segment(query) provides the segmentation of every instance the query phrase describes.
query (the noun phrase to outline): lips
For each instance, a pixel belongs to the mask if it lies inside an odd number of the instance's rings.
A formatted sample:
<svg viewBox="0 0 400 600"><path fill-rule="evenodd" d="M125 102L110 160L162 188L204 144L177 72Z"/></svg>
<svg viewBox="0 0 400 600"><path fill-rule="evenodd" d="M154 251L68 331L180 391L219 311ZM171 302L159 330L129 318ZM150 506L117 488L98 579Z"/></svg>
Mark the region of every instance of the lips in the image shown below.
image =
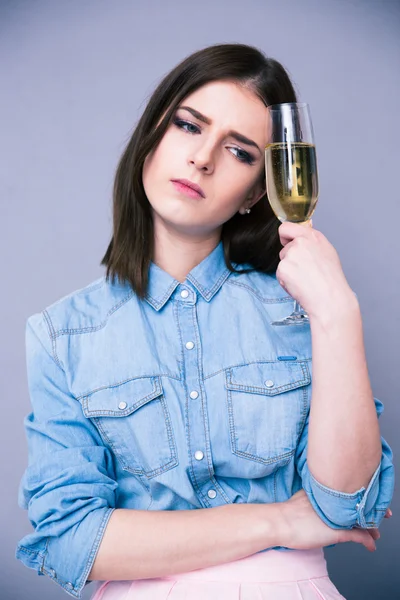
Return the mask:
<svg viewBox="0 0 400 600"><path fill-rule="evenodd" d="M205 194L201 187L195 183L185 179L175 179L170 181L173 181L171 182L181 185L179 186L184 186L189 189L194 191L202 197L205 198Z"/></svg>

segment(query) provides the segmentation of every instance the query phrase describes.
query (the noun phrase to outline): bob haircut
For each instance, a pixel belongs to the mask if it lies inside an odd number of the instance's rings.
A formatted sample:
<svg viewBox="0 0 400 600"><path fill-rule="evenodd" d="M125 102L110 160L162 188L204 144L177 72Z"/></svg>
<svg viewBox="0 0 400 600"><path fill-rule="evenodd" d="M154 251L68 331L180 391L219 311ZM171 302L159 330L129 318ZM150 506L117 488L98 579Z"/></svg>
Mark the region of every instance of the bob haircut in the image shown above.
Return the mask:
<svg viewBox="0 0 400 600"><path fill-rule="evenodd" d="M100 264L106 266L106 280L128 281L139 298L144 298L147 292L149 267L153 257L154 231L150 204L145 193L142 180L142 171L146 156L157 147L168 127L179 105L187 96L207 83L215 81L230 81L244 86L253 92L266 105L298 101L292 83L284 67L275 59L267 57L257 48L242 43L212 45L190 55L165 76L153 93L120 159L116 171L113 189L113 235L106 252ZM232 263L247 264L246 272L257 271L275 274L279 261L279 253L282 248L278 233L279 221L272 211L266 193L252 208L251 214L242 215L238 212L222 225L221 239L223 243L225 262L230 271L236 272Z"/></svg>

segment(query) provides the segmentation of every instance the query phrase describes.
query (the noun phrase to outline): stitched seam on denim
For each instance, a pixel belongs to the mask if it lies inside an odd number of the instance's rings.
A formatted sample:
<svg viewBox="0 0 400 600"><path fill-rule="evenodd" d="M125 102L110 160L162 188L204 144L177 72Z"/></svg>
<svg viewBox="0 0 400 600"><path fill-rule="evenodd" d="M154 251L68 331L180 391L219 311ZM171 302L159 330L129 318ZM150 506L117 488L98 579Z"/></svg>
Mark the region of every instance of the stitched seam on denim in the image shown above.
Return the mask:
<svg viewBox="0 0 400 600"><path fill-rule="evenodd" d="M228 369L232 369L241 366L248 366L251 364L280 364L278 365L286 364L281 361L265 359L260 359L249 363L245 362L239 363L222 368L216 371L204 376L204 380L211 378L219 374L224 372ZM313 358L306 358L295 361L289 363L291 364L295 364L303 362L311 362Z"/></svg>
<svg viewBox="0 0 400 600"><path fill-rule="evenodd" d="M216 282L210 290L208 290L202 286L200 282L192 275L188 275L187 279L193 283L202 294L206 300L210 300L222 285L224 281L228 278L230 274L229 270L223 272Z"/></svg>
<svg viewBox="0 0 400 600"><path fill-rule="evenodd" d="M94 424L97 428L106 445L109 445L114 454L116 458L121 464L122 468L133 473L142 473L142 469L134 469L126 464L124 456L120 452L120 450L115 447L113 443L109 438L108 435L104 429L101 422L101 417L91 417Z"/></svg>
<svg viewBox="0 0 400 600"><path fill-rule="evenodd" d="M248 285L234 280L229 280L227 285L234 285L245 288L261 301L264 303L282 303L294 300L291 296L286 296L282 298L266 298L262 296L255 290Z"/></svg>
<svg viewBox="0 0 400 600"><path fill-rule="evenodd" d="M306 420L309 409L309 404L308 400L309 392L309 386L312 380L311 374L308 367L308 363L300 363L300 365L304 374L304 377L310 380L310 383L307 386L303 387L303 418L300 429L298 438L296 444L296 448L301 437Z"/></svg>
<svg viewBox="0 0 400 600"><path fill-rule="evenodd" d="M89 402L89 396L83 397L82 404L86 410L88 414L93 413L97 413L93 416L116 416L120 417L129 416L133 412L145 404L149 401L163 394L163 387L160 381L160 377L159 376L155 377L150 377L153 388L152 392L141 398L133 405L128 408L128 409L116 411L114 410L108 410L100 411L98 410L92 411L88 408Z"/></svg>
<svg viewBox="0 0 400 600"><path fill-rule="evenodd" d="M107 323L108 317L109 317L124 304L128 301L135 295L133 291L129 293L129 295L121 300L115 305L106 313L106 317L99 325L91 327L76 328L70 329L60 329L54 333L54 337L58 337L67 334L72 335L95 332L101 330Z"/></svg>
<svg viewBox="0 0 400 600"><path fill-rule="evenodd" d="M171 284L160 301L154 298L148 293L147 292L146 299L158 309L160 309L163 305L169 298L173 292L178 286L180 283L179 281L175 281L171 283Z"/></svg>
<svg viewBox="0 0 400 600"><path fill-rule="evenodd" d="M172 423L169 410L167 404L164 393L163 394L160 399L164 415L164 422L166 426L169 447L170 449L170 458L168 462L154 470L152 472L158 471L168 465L171 467L179 464L176 442L173 430Z"/></svg>
<svg viewBox="0 0 400 600"><path fill-rule="evenodd" d="M231 503L225 492L215 478L212 468L213 463L209 437L209 426L205 404L206 392L204 385L203 370L203 360L202 347L198 328L197 317L197 309L195 304L191 310L190 316L191 318L197 346L198 355L198 359L197 363L198 367L198 371L199 387L201 391L201 398L200 398L205 441L206 446L207 464L210 479L213 484L218 490L227 503Z"/></svg>
<svg viewBox="0 0 400 600"><path fill-rule="evenodd" d="M212 463L211 449L210 448L208 430L207 431L208 424L206 416L205 403L206 394L203 382L203 378L202 363L203 359L201 342L198 329L197 320L197 308L195 304L191 309L190 315L196 343L197 353L197 375L200 394L201 408L203 431L204 429L205 449L207 460L207 467L210 480L213 485L218 488L225 501L229 502L229 500L220 486L214 477L214 474L211 467ZM208 506L212 506L212 503L210 503L207 495L207 502ZM202 494L202 498L206 498L206 495Z"/></svg>
<svg viewBox="0 0 400 600"><path fill-rule="evenodd" d="M283 391L291 390L309 384L311 380L310 374L300 360L295 364L299 364L302 370L303 378L290 383L275 387L274 389L269 389L232 382L232 368L226 370L226 382L227 388L236 391L241 391L254 393L258 393L262 395L273 396ZM255 363L251 363L244 365L247 367L253 364L260 364L260 360Z"/></svg>
<svg viewBox="0 0 400 600"><path fill-rule="evenodd" d="M316 486L318 487L323 491L333 496L342 498L350 500L360 499L362 495L362 493L356 492L353 494L346 494L334 491L332 491L323 486L311 475Z"/></svg>
<svg viewBox="0 0 400 600"><path fill-rule="evenodd" d="M73 595L76 595L74 587L67 586L66 584L72 582L69 582L58 575L53 568L49 568L49 571L45 565L45 558L48 554L48 549L50 538L51 537L47 537L46 540L45 556L41 566L40 571L46 575L52 580L60 585L63 589L67 591ZM52 576L52 571L54 571L56 575Z"/></svg>
<svg viewBox="0 0 400 600"><path fill-rule="evenodd" d="M52 348L52 355L53 359L62 370L62 366L57 354L56 343L56 339L55 332L50 316L47 311L45 308L42 312L48 329L49 336L51 340Z"/></svg>
<svg viewBox="0 0 400 600"><path fill-rule="evenodd" d="M254 393L260 395L270 396L272 397L282 392L294 390L307 384L304 380L297 380L297 381L279 386L273 388L273 389L257 387L258 386L248 386L250 385L232 383L231 381L227 381L227 388L233 391L238 391L246 393Z"/></svg>
<svg viewBox="0 0 400 600"><path fill-rule="evenodd" d="M296 444L296 449L300 440L306 420L308 412L308 387L303 387L302 391L303 395L303 408L302 419L301 424L299 428L299 433L297 437Z"/></svg>
<svg viewBox="0 0 400 600"><path fill-rule="evenodd" d="M273 457L265 458L259 456L254 454L242 451L237 447L236 438L236 434L233 411L232 391L228 389L227 391L228 403L228 409L230 430L231 446L232 452L236 455L241 457L250 459L259 463L267 465L273 464L288 459L289 463L292 456L293 457L295 450L289 451Z"/></svg>
<svg viewBox="0 0 400 600"><path fill-rule="evenodd" d="M59 304L64 301L73 297L85 295L89 292L95 289L102 287L105 283L105 277L104 275L101 277L92 284L86 286L73 291L59 298L54 302L47 306L46 309L51 309Z"/></svg>
<svg viewBox="0 0 400 600"><path fill-rule="evenodd" d="M152 478L163 473L179 464L177 459L173 458L160 467L146 472L142 466L136 468L130 465L126 462L126 458L132 458L129 453L129 448L126 447L126 455L125 457L123 448L117 447L109 437L101 422L101 417L91 417L96 425L102 438L110 447L114 453L117 460L121 463L123 470L138 475L145 475L149 478Z"/></svg>
<svg viewBox="0 0 400 600"><path fill-rule="evenodd" d="M210 298L221 288L224 282L228 279L230 275L230 271L228 269L222 273L220 277L215 284L211 289L209 294Z"/></svg>
<svg viewBox="0 0 400 600"><path fill-rule="evenodd" d="M83 399L82 406L97 425L101 436L106 440L121 463L124 469L134 473L144 473L150 478L162 473L170 469L178 464L176 444L173 438L171 421L164 397L162 384L159 377L155 377L153 382L154 391L141 399L139 404L135 404L133 410L131 406L130 412L121 412L116 415L116 411L97 411L95 416L92 411L92 417L87 409L88 401L87 397ZM161 396L160 401L163 410L165 427L167 434L168 442L170 450L170 456L164 464L152 469L146 471L143 465L139 468L132 467L126 462L124 452L127 459L131 460L132 456L129 452L129 448L122 445L118 448L109 437L102 423L101 418L111 416L115 418L127 418L136 410L150 401L158 397Z"/></svg>
<svg viewBox="0 0 400 600"><path fill-rule="evenodd" d="M273 489L274 498L274 502L275 504L278 500L277 499L277 477L279 469L278 471L278 469L274 471Z"/></svg>
<svg viewBox="0 0 400 600"><path fill-rule="evenodd" d="M139 379L145 379L157 377L165 377L179 381L180 379L168 373L160 373L155 376L154 374L145 374L135 377L124 380L111 384L97 388L92 389L76 397L77 400L81 400L88 397L93 394L99 391L121 386L132 381Z"/></svg>
<svg viewBox="0 0 400 600"><path fill-rule="evenodd" d="M33 550L29 549L22 545L18 545L17 548L17 550L28 554L28 553L36 557L43 557L43 553L40 551Z"/></svg>
<svg viewBox="0 0 400 600"><path fill-rule="evenodd" d="M180 360L178 359L179 376L180 376L179 380L185 384L185 372L186 374L185 362L183 346L183 341L182 334L179 323L179 319L178 312L180 305L177 301L172 303L172 308L173 316L177 330L179 341L180 339Z"/></svg>
<svg viewBox="0 0 400 600"><path fill-rule="evenodd" d="M182 381L185 393L185 437L187 446L189 453L189 469L193 486L195 490L202 499L204 504L210 508L211 505L202 492L198 483L193 465L192 451L189 432L189 392L186 380L186 367L182 350ZM177 300L174 307L176 321L181 348L183 349L183 340L181 327L179 317L179 311L185 310L185 305Z"/></svg>

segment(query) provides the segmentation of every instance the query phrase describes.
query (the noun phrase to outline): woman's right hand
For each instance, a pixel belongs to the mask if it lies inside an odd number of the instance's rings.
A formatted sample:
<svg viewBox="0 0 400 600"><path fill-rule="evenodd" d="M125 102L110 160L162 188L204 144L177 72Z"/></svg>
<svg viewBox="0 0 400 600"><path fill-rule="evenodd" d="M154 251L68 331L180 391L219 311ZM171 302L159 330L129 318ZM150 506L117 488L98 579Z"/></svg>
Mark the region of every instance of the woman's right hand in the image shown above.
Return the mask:
<svg viewBox="0 0 400 600"><path fill-rule="evenodd" d="M286 501L278 503L281 514L280 545L293 549L310 549L317 548L344 542L354 542L363 544L372 553L376 548L375 540L379 539L380 535L379 530L375 528L366 529L362 528L344 529L334 529L325 524L317 514L312 506L303 488ZM386 516L392 516L388 509Z"/></svg>

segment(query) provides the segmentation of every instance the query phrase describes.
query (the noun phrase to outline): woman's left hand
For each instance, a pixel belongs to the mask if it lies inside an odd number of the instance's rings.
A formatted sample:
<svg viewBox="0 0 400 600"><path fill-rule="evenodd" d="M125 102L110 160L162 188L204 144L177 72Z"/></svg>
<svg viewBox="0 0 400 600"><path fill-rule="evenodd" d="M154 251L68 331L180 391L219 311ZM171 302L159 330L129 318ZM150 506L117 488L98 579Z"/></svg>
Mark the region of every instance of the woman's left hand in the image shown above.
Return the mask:
<svg viewBox="0 0 400 600"><path fill-rule="evenodd" d="M327 313L332 314L357 300L345 277L337 251L322 232L308 226L284 221L278 228L281 243L283 247L279 255L281 260L276 271L277 278L280 284L294 299L298 301L310 318L318 317Z"/></svg>

